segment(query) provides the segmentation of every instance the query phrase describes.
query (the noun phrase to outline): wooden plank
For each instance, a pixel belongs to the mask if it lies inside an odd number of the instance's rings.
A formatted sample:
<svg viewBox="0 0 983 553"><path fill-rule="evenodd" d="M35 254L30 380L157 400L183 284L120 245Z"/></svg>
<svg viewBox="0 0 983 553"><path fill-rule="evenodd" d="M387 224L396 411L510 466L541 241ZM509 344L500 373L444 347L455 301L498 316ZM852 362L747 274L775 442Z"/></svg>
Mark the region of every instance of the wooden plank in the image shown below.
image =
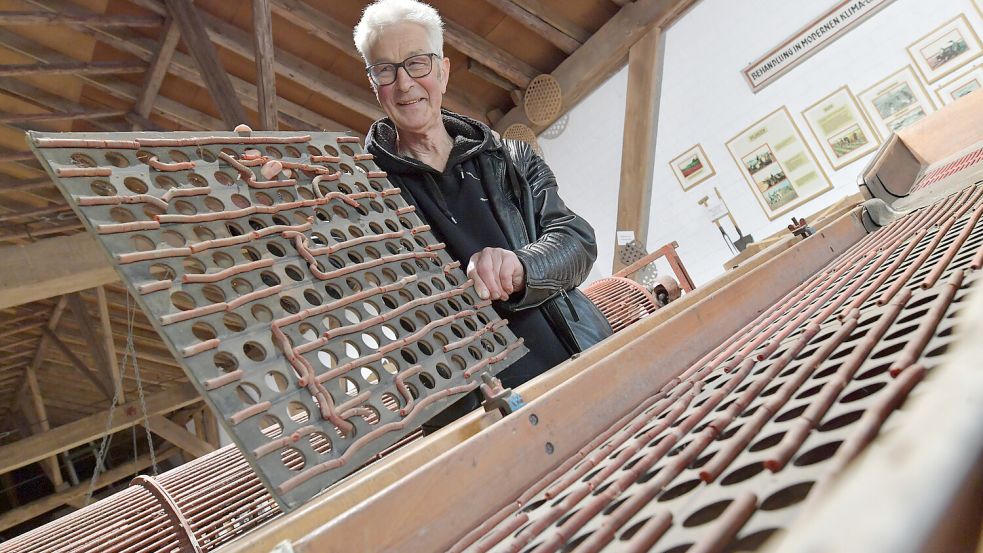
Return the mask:
<svg viewBox="0 0 983 553"><path fill-rule="evenodd" d="M551 74L560 84L563 96L562 108L555 118L560 118L625 64L630 47L654 26L659 26L662 21L673 16L680 5L691 4L693 0L637 0L627 4L595 33L592 37L558 66ZM501 133L509 126L516 123L526 124L537 133L547 128L552 121L544 125L536 125L528 120L521 105L511 110L494 126Z"/></svg>
<svg viewBox="0 0 983 553"><path fill-rule="evenodd" d="M96 286L96 290L103 345L107 356L107 369L110 373L113 383L115 392L120 403L125 403L125 392L120 371L111 322L105 290L102 286Z"/></svg>
<svg viewBox="0 0 983 553"><path fill-rule="evenodd" d="M61 75L65 74L76 75L96 75L141 73L146 69L142 63L130 62L83 62L39 64L6 64L0 65L0 77L35 75Z"/></svg>
<svg viewBox="0 0 983 553"><path fill-rule="evenodd" d="M445 19L445 37L449 44L463 54L475 60L491 69L506 79L523 89L527 87L529 83L540 71L519 59L513 56L479 35L452 21Z"/></svg>
<svg viewBox="0 0 983 553"><path fill-rule="evenodd" d="M230 129L247 121L246 113L237 97L227 74L219 61L217 52L209 37L199 14L189 0L163 0L167 8L180 30L181 37L197 64L201 75L205 82L214 102L218 108L226 128Z"/></svg>
<svg viewBox="0 0 983 553"><path fill-rule="evenodd" d="M158 27L162 24L163 18L154 15L144 16L103 14L75 15L46 12L11 11L0 12L0 25L4 26L25 25L74 25L83 24L104 27L145 27L149 28Z"/></svg>
<svg viewBox="0 0 983 553"><path fill-rule="evenodd" d="M86 481L76 486L44 497L23 505L16 509L0 514L0 532L58 508L63 505L80 499L84 500L88 493L90 482ZM94 489L96 490L131 476L151 466L151 458L148 453L133 460L108 470L98 476ZM178 452L177 448L168 447L156 453L156 462L160 463L175 456Z"/></svg>
<svg viewBox="0 0 983 553"><path fill-rule="evenodd" d="M277 106L275 61L275 46L273 41L271 8L268 0L252 0L254 46L256 69L256 78L258 93L258 107L259 121L258 130L278 130L277 121Z"/></svg>
<svg viewBox="0 0 983 553"><path fill-rule="evenodd" d="M543 19L539 15L528 10L513 0L489 0L487 1L509 17L548 41L566 54L572 54L582 43L561 31Z"/></svg>
<svg viewBox="0 0 983 553"><path fill-rule="evenodd" d="M41 240L26 246L10 246L0 247L0 258L6 261L0 265L0 309L6 308L118 281L118 275L95 238L86 233L71 236Z"/></svg>
<svg viewBox="0 0 983 553"><path fill-rule="evenodd" d="M160 415L149 417L149 426L146 426L150 431L166 440L192 456L196 458L207 454L217 449L211 445L190 432L184 427Z"/></svg>
<svg viewBox="0 0 983 553"><path fill-rule="evenodd" d="M148 118L151 112L152 107L157 97L180 38L180 31L172 18L168 18L156 51L151 60L150 65L145 74L140 96L133 109L134 113L143 118Z"/></svg>
<svg viewBox="0 0 983 553"><path fill-rule="evenodd" d="M51 93L15 78L3 76L0 80L0 90L16 96L29 102L50 109L64 112L85 111L83 107L73 101ZM114 132L124 130L122 126L115 123L92 119L92 124L101 129Z"/></svg>
<svg viewBox="0 0 983 553"><path fill-rule="evenodd" d="M627 410L632 398L645 393L636 383L643 377L649 384L645 389L658 388L654 377L668 377L686 365L684 357L698 357L716 337L726 337L752 317L771 306L782 293L816 271L866 234L857 213L850 213L826 229L775 257L725 274L608 339L518 388L527 405L521 412L500 421L498 413L472 412L426 439L409 445L308 503L304 508L254 531L226 547L229 553L266 553L285 540L304 540L293 545L296 553L357 550L362 551L401 550L399 546L385 547L400 542L410 551L413 538L437 550L488 514L473 511L482 508L492 510L521 493L515 489L550 469L549 463L565 459L580 447L582 441L606 424L605 411ZM402 509L437 489L443 490L440 501L430 501L423 512ZM722 304L732 306L718 327L706 328L705 319ZM373 533L352 532L383 515L391 524ZM691 345L673 348L676 358L664 357L662 344L682 340ZM598 398L602 404L583 411L582 397ZM555 448L550 460L545 457L543 444L549 440ZM528 424L527 413L537 413L539 424L534 427ZM474 484L466 492L446 482ZM401 509L400 515L382 513L386 508ZM573 423L573 419L583 420L590 430ZM651 359L658 359L658 367L653 369ZM640 376L643 366L651 367Z"/></svg>
<svg viewBox="0 0 983 553"><path fill-rule="evenodd" d="M58 427L39 435L26 438L15 443L0 447L0 473L4 473L37 461L50 455L64 451L101 437L105 431L114 432L128 428L143 421L143 415L140 402L132 402L115 407L112 420L107 425L108 409ZM197 390L189 383L184 383L173 388L146 396L147 415L158 415L176 410L201 400Z"/></svg>
<svg viewBox="0 0 983 553"><path fill-rule="evenodd" d="M509 81L503 78L493 71L485 66L470 58L467 67L469 72L475 75L489 83L510 93L516 90L516 86Z"/></svg>
<svg viewBox="0 0 983 553"><path fill-rule="evenodd" d="M94 371L89 368L61 339L54 331L42 326L42 329L48 337L50 342L56 346L59 351L69 360L74 368L94 384L99 391L108 399L112 398L113 394L106 382L93 372L99 372L98 368Z"/></svg>
<svg viewBox="0 0 983 553"><path fill-rule="evenodd" d="M41 177L34 179L16 179L16 183L12 181L15 179L0 179L0 194L10 193L14 193L37 190L39 189L53 187L54 185L48 177Z"/></svg>
<svg viewBox="0 0 983 553"><path fill-rule="evenodd" d="M95 111L84 110L72 112L34 113L27 114L7 113L0 113L0 123L21 123L51 121L80 120L88 120L104 118L122 117L126 112L122 110L109 110Z"/></svg>
<svg viewBox="0 0 983 553"><path fill-rule="evenodd" d="M661 86L663 35L660 29L653 28L629 50L628 79L622 147L621 168L616 228L620 232L633 232L636 238L645 248L648 236L658 110ZM612 272L616 272L625 266L619 253L622 248L616 241Z"/></svg>

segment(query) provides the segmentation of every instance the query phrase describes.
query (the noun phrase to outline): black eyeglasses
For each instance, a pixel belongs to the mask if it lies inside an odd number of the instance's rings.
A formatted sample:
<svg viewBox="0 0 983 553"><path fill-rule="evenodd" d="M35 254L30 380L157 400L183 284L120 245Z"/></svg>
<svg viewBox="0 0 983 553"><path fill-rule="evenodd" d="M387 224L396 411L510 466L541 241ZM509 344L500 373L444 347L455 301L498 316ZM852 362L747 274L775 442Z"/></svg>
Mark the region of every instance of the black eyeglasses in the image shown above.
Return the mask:
<svg viewBox="0 0 983 553"><path fill-rule="evenodd" d="M438 54L430 53L410 56L399 63L392 63L386 62L373 64L366 67L366 70L373 83L378 86L384 86L394 83L397 77L398 70L401 66L411 78L421 78L430 74L433 68L433 58Z"/></svg>

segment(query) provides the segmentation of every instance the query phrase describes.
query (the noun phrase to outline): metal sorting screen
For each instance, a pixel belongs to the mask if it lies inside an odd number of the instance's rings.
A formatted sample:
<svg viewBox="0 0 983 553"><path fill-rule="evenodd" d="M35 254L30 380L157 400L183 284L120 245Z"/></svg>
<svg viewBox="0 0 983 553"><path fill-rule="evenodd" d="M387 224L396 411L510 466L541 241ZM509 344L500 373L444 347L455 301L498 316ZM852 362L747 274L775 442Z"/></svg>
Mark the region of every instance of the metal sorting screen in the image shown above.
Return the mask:
<svg viewBox="0 0 983 553"><path fill-rule="evenodd" d="M915 211L870 234L709 353L516 498L460 538L451 551L541 552L562 551L655 551L661 553L758 550L771 535L787 527L841 470L881 431L917 384L945 359L948 346L959 336L959 312L965 296L980 284L983 261L983 184L976 184Z"/></svg>
<svg viewBox="0 0 983 553"><path fill-rule="evenodd" d="M526 350L486 302L480 302L464 274L360 146L358 138L336 133L258 133L205 133L31 134L32 146L78 215L108 251L125 283L265 484L286 510L296 507L400 439L464 393L477 389L483 373L497 374Z"/></svg>

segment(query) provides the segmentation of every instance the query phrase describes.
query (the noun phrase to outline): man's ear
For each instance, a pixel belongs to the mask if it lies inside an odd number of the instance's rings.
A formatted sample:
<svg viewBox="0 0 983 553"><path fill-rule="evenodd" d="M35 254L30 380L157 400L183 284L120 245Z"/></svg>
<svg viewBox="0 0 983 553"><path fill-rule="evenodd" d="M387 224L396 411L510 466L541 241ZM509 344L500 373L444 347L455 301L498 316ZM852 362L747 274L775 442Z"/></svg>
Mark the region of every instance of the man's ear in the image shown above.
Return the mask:
<svg viewBox="0 0 983 553"><path fill-rule="evenodd" d="M440 62L440 72L441 92L442 94L446 93L449 77L450 65L450 61L448 57L443 57Z"/></svg>

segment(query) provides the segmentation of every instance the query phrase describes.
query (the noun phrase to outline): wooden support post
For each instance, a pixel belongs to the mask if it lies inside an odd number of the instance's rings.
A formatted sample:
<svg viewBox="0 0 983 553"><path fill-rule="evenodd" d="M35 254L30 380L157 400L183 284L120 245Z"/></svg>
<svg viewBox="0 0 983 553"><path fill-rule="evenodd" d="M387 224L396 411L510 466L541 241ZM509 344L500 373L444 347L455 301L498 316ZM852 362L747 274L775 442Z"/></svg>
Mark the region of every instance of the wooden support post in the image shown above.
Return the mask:
<svg viewBox="0 0 983 553"><path fill-rule="evenodd" d="M125 392L114 342L110 315L108 309L108 304L105 289L101 286L96 286L96 290L103 342L104 351L106 355L108 363L106 367L110 374L119 403L125 403Z"/></svg>
<svg viewBox="0 0 983 553"><path fill-rule="evenodd" d="M255 43L256 80L258 97L259 130L278 130L277 121L276 81L274 57L275 53L272 30L272 15L269 0L252 0L252 6L254 45Z"/></svg>
<svg viewBox="0 0 983 553"><path fill-rule="evenodd" d="M652 185L656 129L661 76L663 36L661 30L657 27L652 29L629 49L629 66L621 165L621 176L618 201L617 232L633 232L635 239L645 245L647 235ZM624 266L618 253L622 247L616 243L612 272L616 272Z"/></svg>
<svg viewBox="0 0 983 553"><path fill-rule="evenodd" d="M180 31L173 18L168 18L161 36L158 48L144 76L143 87L133 110L136 115L144 119L148 118L162 83L167 73L173 55L181 35Z"/></svg>
<svg viewBox="0 0 983 553"><path fill-rule="evenodd" d="M164 0L168 10L180 29L181 36L197 64L200 72L227 128L231 129L239 124L247 122L246 114L235 93L228 75L220 63L216 50L209 37L201 18L189 0Z"/></svg>
<svg viewBox="0 0 983 553"><path fill-rule="evenodd" d="M200 457L217 449L190 432L184 427L160 415L149 417L149 426L147 427L150 431L171 443L190 455L194 458Z"/></svg>

